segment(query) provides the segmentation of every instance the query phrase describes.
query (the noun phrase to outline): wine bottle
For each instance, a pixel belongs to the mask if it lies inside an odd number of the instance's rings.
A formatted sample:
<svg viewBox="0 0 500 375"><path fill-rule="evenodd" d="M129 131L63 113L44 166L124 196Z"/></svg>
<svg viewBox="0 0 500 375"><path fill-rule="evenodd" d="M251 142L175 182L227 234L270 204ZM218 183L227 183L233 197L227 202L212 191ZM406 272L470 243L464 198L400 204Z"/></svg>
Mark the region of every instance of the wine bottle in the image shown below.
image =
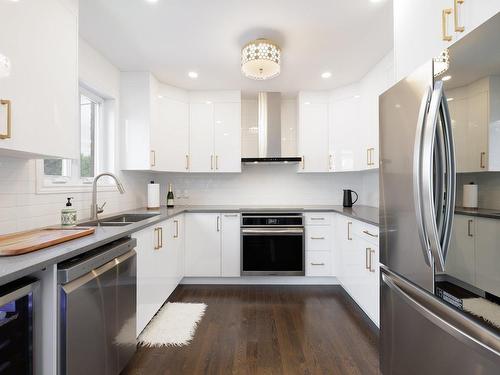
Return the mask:
<svg viewBox="0 0 500 375"><path fill-rule="evenodd" d="M172 184L169 184L169 190L167 196L167 208L173 208L174 206L174 195L172 189Z"/></svg>

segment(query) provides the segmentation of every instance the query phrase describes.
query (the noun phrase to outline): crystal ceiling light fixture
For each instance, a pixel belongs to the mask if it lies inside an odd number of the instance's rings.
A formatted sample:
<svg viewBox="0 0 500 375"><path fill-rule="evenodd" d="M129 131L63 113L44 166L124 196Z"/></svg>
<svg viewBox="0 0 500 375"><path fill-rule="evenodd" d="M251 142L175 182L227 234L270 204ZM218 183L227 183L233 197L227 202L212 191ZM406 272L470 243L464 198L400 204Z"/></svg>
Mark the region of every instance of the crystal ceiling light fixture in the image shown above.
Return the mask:
<svg viewBox="0 0 500 375"><path fill-rule="evenodd" d="M242 48L241 55L241 72L248 78L256 80L265 80L274 78L280 74L281 50L277 44L270 40L261 38L252 41L248 43Z"/></svg>

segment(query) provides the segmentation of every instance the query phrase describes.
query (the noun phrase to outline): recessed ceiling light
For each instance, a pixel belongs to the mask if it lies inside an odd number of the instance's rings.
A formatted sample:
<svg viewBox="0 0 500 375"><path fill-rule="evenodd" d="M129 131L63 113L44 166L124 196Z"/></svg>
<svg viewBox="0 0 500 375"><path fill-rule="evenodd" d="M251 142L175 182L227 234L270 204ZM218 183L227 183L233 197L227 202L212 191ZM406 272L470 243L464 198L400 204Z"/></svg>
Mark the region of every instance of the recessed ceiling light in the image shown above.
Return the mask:
<svg viewBox="0 0 500 375"><path fill-rule="evenodd" d="M308 102L303 103L306 105L310 105L312 103Z"/></svg>
<svg viewBox="0 0 500 375"><path fill-rule="evenodd" d="M448 103L449 101L453 101L455 99L452 97L448 98L447 99Z"/></svg>
<svg viewBox="0 0 500 375"><path fill-rule="evenodd" d="M373 3L381 3L385 1L386 0L369 0Z"/></svg>
<svg viewBox="0 0 500 375"><path fill-rule="evenodd" d="M190 71L189 73L188 71L188 76L193 79L199 78L198 77L198 73L194 71Z"/></svg>
<svg viewBox="0 0 500 375"><path fill-rule="evenodd" d="M324 72L321 75L322 78L326 79L331 77L332 75L332 73L328 71Z"/></svg>
<svg viewBox="0 0 500 375"><path fill-rule="evenodd" d="M145 0L150 3L154 3L158 2L158 0Z"/></svg>
<svg viewBox="0 0 500 375"><path fill-rule="evenodd" d="M452 77L451 75L447 75L447 76L442 77L442 81L447 81L451 79Z"/></svg>

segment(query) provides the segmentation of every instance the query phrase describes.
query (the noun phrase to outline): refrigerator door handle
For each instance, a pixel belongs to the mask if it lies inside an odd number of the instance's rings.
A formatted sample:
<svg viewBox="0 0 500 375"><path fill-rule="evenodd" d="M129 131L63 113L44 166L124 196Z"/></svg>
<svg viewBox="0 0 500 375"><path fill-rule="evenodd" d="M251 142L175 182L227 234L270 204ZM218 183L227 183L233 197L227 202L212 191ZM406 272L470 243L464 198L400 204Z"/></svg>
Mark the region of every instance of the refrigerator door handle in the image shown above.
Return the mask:
<svg viewBox="0 0 500 375"><path fill-rule="evenodd" d="M452 220L444 220L444 215L449 213L450 208L445 207L454 201L454 194L447 194L445 199L444 190L448 180L453 177L450 170L444 171L448 167L447 159L452 160L445 155L450 153L449 147L446 147L445 137L452 136L446 128L437 128L439 118L443 121L442 111L444 98L443 81L436 81L429 108L429 113L423 131L423 136L421 162L421 185L423 221L429 248L433 258L435 267L438 272L443 272L445 268L445 252L442 245L448 245L449 241L443 239L452 231L444 227L452 224Z"/></svg>
<svg viewBox="0 0 500 375"><path fill-rule="evenodd" d="M443 93L441 103L441 122L443 125L443 130L445 147L446 182L446 192L444 202L444 214L443 231L441 237L441 246L444 260L446 260L451 238L453 223L455 206L456 190L456 164L454 142L451 117L448 106L448 102L444 90Z"/></svg>
<svg viewBox="0 0 500 375"><path fill-rule="evenodd" d="M422 203L422 183L421 179L422 173L422 152L423 134L430 102L431 101L432 91L429 86L426 92L423 96L419 113L415 138L413 168L413 190L414 202L418 233L422 247L425 263L430 267L432 267L432 256L429 250L428 239L425 230Z"/></svg>
<svg viewBox="0 0 500 375"><path fill-rule="evenodd" d="M477 351L481 354L490 357L494 362L499 360L500 356L500 336L486 329L438 299L389 271L385 268L381 267L383 281L389 288L423 316L434 324L465 344Z"/></svg>

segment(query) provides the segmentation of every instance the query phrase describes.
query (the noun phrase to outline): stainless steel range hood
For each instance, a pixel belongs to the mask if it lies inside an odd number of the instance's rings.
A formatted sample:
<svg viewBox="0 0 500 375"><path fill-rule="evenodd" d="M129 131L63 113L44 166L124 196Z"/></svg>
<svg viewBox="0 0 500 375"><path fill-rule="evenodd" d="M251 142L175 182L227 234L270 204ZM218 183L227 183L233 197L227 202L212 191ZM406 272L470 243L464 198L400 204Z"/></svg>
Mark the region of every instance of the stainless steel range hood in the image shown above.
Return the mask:
<svg viewBox="0 0 500 375"><path fill-rule="evenodd" d="M282 156L281 143L281 93L275 92L259 92L258 97L258 157L250 157L242 158L242 163L294 163L302 161L300 157L286 157Z"/></svg>

